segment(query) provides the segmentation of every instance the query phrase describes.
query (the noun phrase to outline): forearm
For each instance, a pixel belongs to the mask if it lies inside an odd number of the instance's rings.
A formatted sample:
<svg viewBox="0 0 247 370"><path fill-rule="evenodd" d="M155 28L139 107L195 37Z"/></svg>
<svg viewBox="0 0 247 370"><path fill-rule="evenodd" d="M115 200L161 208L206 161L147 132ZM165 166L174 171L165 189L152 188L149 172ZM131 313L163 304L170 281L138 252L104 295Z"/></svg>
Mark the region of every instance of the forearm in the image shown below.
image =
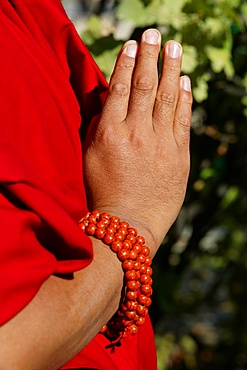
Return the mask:
<svg viewBox="0 0 247 370"><path fill-rule="evenodd" d="M15 317L0 328L0 368L16 370L57 369L64 364L80 351L99 331L103 325L107 322L116 310L119 303L123 277L120 263L115 255L108 247L103 245L100 241L94 240L94 260L87 268L74 274L74 279L65 279L53 276L46 281L32 301Z"/></svg>

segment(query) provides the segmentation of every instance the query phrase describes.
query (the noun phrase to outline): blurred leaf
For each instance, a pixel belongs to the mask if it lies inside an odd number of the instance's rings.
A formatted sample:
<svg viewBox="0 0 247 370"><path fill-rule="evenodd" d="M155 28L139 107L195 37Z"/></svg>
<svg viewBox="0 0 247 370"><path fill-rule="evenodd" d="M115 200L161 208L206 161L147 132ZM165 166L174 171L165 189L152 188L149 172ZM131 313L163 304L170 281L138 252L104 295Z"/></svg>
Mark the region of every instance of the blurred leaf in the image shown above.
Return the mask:
<svg viewBox="0 0 247 370"><path fill-rule="evenodd" d="M239 196L240 192L238 187L234 186L231 186L227 191L224 196L221 202L221 206L224 210L225 209L231 205Z"/></svg>
<svg viewBox="0 0 247 370"><path fill-rule="evenodd" d="M116 16L117 14L118 19L132 21L137 27L139 26L143 26L145 22L145 8L141 0L124 0L118 5Z"/></svg>
<svg viewBox="0 0 247 370"><path fill-rule="evenodd" d="M206 180L215 176L216 172L215 169L211 168L204 168L200 173L200 177L201 179Z"/></svg>
<svg viewBox="0 0 247 370"><path fill-rule="evenodd" d="M92 33L92 35L96 38L101 36L101 30L102 28L101 23L99 19L100 18L95 15L93 15L88 19L87 24L88 31Z"/></svg>
<svg viewBox="0 0 247 370"><path fill-rule="evenodd" d="M118 45L111 49L104 49L106 50L97 55L94 55L94 58L97 64L99 65L107 80L109 81L111 75L113 71L113 67L118 54L120 49L120 46Z"/></svg>
<svg viewBox="0 0 247 370"><path fill-rule="evenodd" d="M246 23L247 23L247 3L246 2L242 4L241 7L241 12L244 18Z"/></svg>
<svg viewBox="0 0 247 370"><path fill-rule="evenodd" d="M194 339L193 339L189 336L188 335L184 335L181 339L180 341L181 345L185 350L187 352L192 353L196 353L197 347L197 345Z"/></svg>
<svg viewBox="0 0 247 370"><path fill-rule="evenodd" d="M189 74L195 70L198 64L198 59L197 50L194 46L186 45L188 44L183 44L183 54L182 71Z"/></svg>
<svg viewBox="0 0 247 370"><path fill-rule="evenodd" d="M225 25L223 24L221 19L217 18L207 17L202 25L202 30L207 33L207 34L210 38L210 35L215 36L223 35L223 34L225 30Z"/></svg>
<svg viewBox="0 0 247 370"><path fill-rule="evenodd" d="M208 95L208 85L207 83L210 79L210 75L209 73L205 73L200 76L197 77L196 81L197 85L193 88L193 93L195 100L199 103L207 99Z"/></svg>
<svg viewBox="0 0 247 370"><path fill-rule="evenodd" d="M209 45L208 44L206 48L205 49L206 54L210 61L211 61L212 68L216 74L224 70L225 72L227 77L232 77L234 73L234 70L231 59L231 54L228 48L227 47L223 48L217 48L213 46Z"/></svg>

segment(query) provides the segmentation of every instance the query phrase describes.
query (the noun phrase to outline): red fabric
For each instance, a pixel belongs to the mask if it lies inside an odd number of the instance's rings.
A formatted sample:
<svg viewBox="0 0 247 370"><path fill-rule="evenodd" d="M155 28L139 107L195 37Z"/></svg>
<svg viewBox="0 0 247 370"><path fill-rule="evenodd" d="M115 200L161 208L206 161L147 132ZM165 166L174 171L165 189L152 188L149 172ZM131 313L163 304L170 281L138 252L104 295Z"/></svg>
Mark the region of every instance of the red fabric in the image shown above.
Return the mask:
<svg viewBox="0 0 247 370"><path fill-rule="evenodd" d="M148 318L147 322L139 330L139 335L134 336L130 335L121 341L121 346L114 349L108 348L110 342L102 335L97 335L95 339L77 356L65 366L61 369L69 369L80 368L80 363L82 363L84 367L103 370L157 370L155 347L154 344L154 339L151 324Z"/></svg>
<svg viewBox="0 0 247 370"><path fill-rule="evenodd" d="M100 112L108 88L105 80L86 49L64 11L59 0L2 0L0 7L0 42L1 48L0 69L0 113L0 226L1 234L0 257L0 325L2 325L27 305L37 292L44 281L53 274L67 274L83 268L89 264L93 258L91 243L78 226L78 221L87 211L86 199L83 181L81 140L79 131L84 132L93 117ZM113 354L104 347L109 344L103 336L99 335L77 356L64 369L85 367L111 370L120 369L139 369L152 370L156 368L152 329L149 323L142 328L140 335L133 338L127 338ZM138 358L140 351L144 363ZM126 362L131 352L131 360Z"/></svg>

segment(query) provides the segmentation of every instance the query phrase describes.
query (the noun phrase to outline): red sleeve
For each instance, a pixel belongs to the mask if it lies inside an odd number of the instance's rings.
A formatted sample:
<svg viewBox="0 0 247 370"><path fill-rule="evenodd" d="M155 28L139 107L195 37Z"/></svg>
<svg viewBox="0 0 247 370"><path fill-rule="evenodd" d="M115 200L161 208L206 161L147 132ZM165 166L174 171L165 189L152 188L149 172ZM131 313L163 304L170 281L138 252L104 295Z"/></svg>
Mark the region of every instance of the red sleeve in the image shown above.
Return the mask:
<svg viewBox="0 0 247 370"><path fill-rule="evenodd" d="M86 368L84 369L107 370L157 370L157 362L154 335L150 320L148 316L146 316L146 321L144 325L140 327L137 335L132 335L128 333L126 338L122 340L120 345L114 347L104 335L98 334L84 349L81 353L80 353L61 369L68 370Z"/></svg>
<svg viewBox="0 0 247 370"><path fill-rule="evenodd" d="M106 83L88 53L65 14L59 1L53 0L32 1L28 0L3 0L0 11L0 43L1 47L0 70L0 84L1 88L0 101L0 228L1 232L0 265L0 325L7 321L23 308L31 300L45 280L53 273L64 274L71 273L88 265L92 259L91 243L78 226L78 221L87 211L86 198L83 183L82 158L79 131L82 119L81 110L85 111L86 116L91 117L101 109L101 98L106 90ZM78 59L78 68L83 68L80 78L86 75L89 81L83 89L82 80L70 84L75 77L70 66L75 62L74 58ZM89 94L94 95L97 102L94 107L85 103Z"/></svg>
<svg viewBox="0 0 247 370"><path fill-rule="evenodd" d="M104 78L83 44L65 13L59 0L2 0L0 10L0 43L1 47L0 70L0 118L0 229L1 233L0 254L0 326L11 318L30 302L45 280L53 274L69 274L88 265L93 258L91 243L78 226L78 221L87 211L86 197L83 182L82 155L81 149L80 128L85 127L100 113L107 91L107 85ZM109 341L102 335L97 335L86 348L67 364L64 369L80 368L85 367L106 370L156 370L156 358L153 332L149 319L137 336L126 338L113 353L109 347Z"/></svg>

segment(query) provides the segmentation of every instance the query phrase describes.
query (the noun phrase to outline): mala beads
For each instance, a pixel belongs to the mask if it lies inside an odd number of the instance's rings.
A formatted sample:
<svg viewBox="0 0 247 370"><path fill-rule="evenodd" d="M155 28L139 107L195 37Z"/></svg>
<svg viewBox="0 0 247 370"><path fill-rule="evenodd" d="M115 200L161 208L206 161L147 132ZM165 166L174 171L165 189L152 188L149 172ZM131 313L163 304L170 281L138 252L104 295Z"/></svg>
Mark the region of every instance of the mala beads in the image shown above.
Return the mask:
<svg viewBox="0 0 247 370"><path fill-rule="evenodd" d="M124 272L124 279L123 294L117 311L107 324L102 328L100 332L106 335L113 343L117 343L120 339L126 337L128 332L133 335L138 332L138 327L144 324L146 315L148 314L148 308L152 302L150 297L152 293L152 267L151 269L152 260L150 256L150 249L145 244L145 239L137 234L136 228L131 228L127 222L121 222L119 218L115 216L111 216L107 213L101 213L97 211L93 211L80 220L79 224L82 230L89 236L93 236L98 239L101 239L104 244L108 245L122 263L122 268Z"/></svg>

